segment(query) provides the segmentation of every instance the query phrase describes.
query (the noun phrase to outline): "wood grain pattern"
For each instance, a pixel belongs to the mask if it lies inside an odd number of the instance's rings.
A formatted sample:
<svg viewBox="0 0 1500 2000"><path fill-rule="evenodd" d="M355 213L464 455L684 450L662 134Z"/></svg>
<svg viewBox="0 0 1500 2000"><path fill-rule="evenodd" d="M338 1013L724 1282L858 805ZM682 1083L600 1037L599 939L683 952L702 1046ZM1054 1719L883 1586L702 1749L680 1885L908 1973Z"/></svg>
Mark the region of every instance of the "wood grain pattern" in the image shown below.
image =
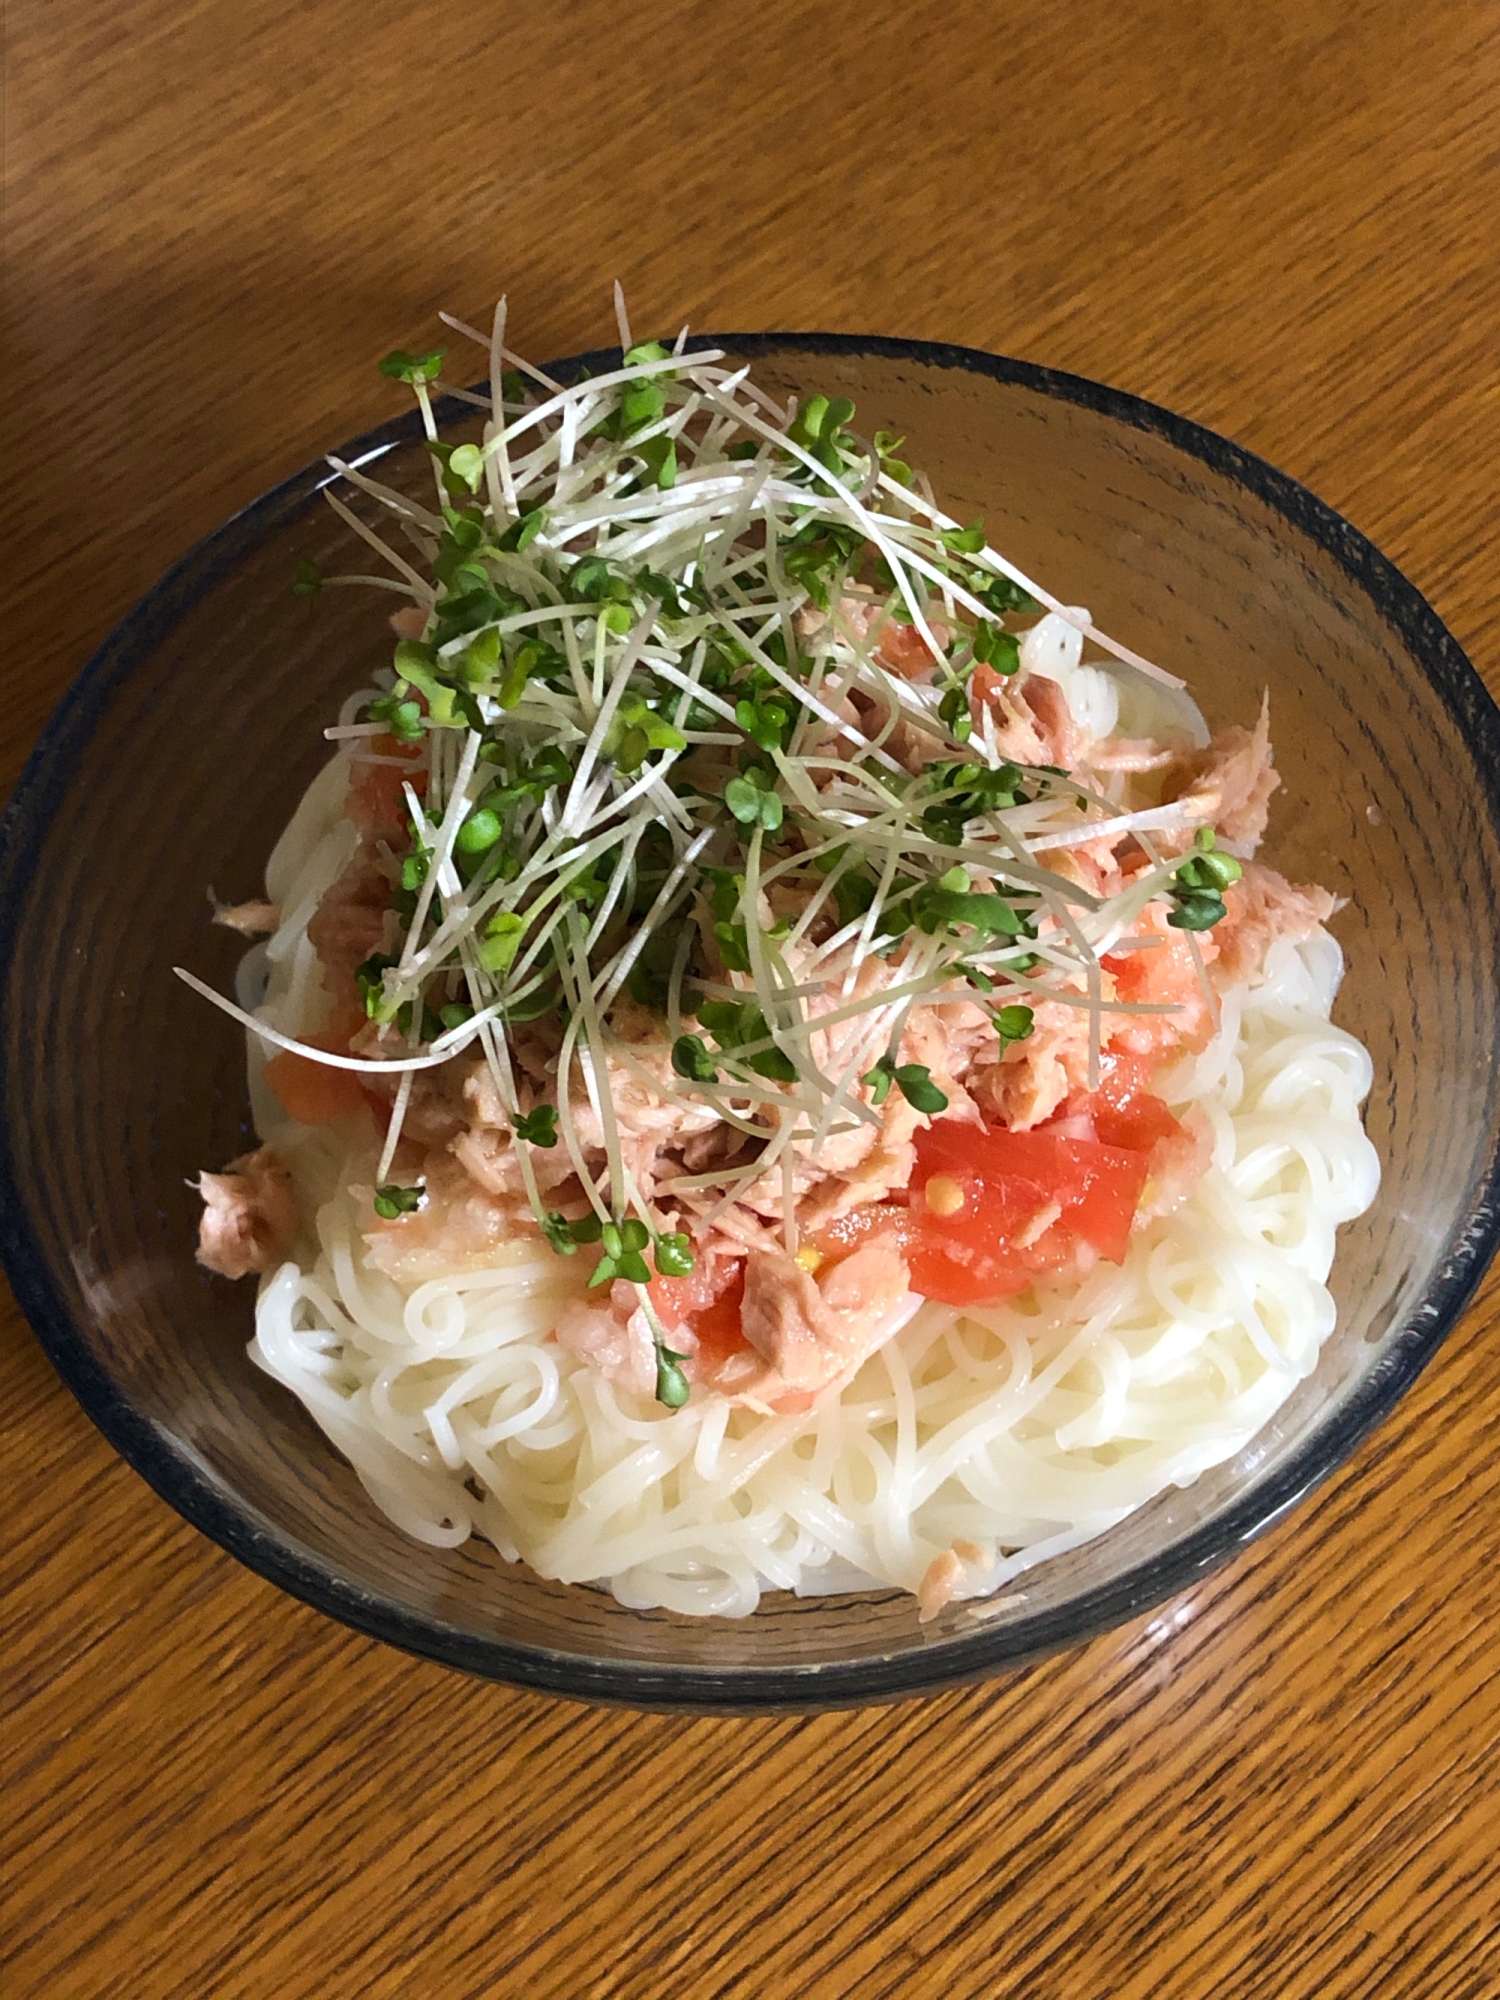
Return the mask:
<svg viewBox="0 0 1500 2000"><path fill-rule="evenodd" d="M1340 507L1408 572L1495 682L1494 519L1498 16L1490 0L1141 0L1134 7L768 0L752 11L687 0L624 12L594 0L261 0L15 0L10 10L9 345L17 458L0 527L15 563L4 679L7 777L71 675L134 596L196 537L277 478L398 404L368 362L508 288L519 341L540 357L608 339L607 280L624 278L638 326L788 326L924 334L1022 354L1148 395L1252 446ZM1015 1680L903 1708L796 1720L680 1721L591 1711L466 1682L341 1631L241 1570L162 1507L88 1428L12 1309L4 1322L11 1879L6 1993L16 2000L429 1996L436 2000L764 2000L925 1995L1128 2000L1492 2000L1500 1990L1500 1485L1492 1439L1500 1382L1500 1288L1492 1281L1416 1390L1345 1471L1237 1563L1155 1614Z"/></svg>

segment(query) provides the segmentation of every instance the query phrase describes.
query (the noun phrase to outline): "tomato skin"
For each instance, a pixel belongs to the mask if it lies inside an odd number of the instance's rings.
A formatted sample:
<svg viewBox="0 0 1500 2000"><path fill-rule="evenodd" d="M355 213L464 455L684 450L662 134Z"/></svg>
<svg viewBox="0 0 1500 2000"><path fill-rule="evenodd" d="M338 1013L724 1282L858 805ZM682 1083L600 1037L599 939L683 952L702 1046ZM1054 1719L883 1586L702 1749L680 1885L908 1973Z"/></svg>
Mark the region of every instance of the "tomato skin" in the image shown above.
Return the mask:
<svg viewBox="0 0 1500 2000"><path fill-rule="evenodd" d="M1184 1130L1163 1100L1148 1090L1153 1065L1147 1057L1122 1051L1105 1050L1102 1056L1100 1089L1092 1094L1076 1094L1063 1106L1062 1117L1091 1116L1098 1139L1106 1145L1149 1152L1158 1140L1177 1137Z"/></svg>
<svg viewBox="0 0 1500 2000"><path fill-rule="evenodd" d="M291 1050L280 1050L265 1064L264 1079L290 1117L309 1125L323 1124L364 1108L368 1101L360 1073L322 1064ZM313 1045L327 1048L334 1053L348 1053L347 1037L311 1037Z"/></svg>
<svg viewBox="0 0 1500 2000"><path fill-rule="evenodd" d="M712 1369L749 1345L742 1330L742 1311L745 1269L743 1262L737 1261L734 1267L735 1276L729 1288L692 1320L691 1325L698 1342L697 1354L701 1368Z"/></svg>
<svg viewBox="0 0 1500 2000"><path fill-rule="evenodd" d="M698 1262L693 1271L680 1278L654 1278L647 1289L669 1340L673 1329L686 1325L696 1337L698 1358L706 1367L715 1365L747 1345L741 1325L745 1275L744 1260L718 1258Z"/></svg>
<svg viewBox="0 0 1500 2000"><path fill-rule="evenodd" d="M907 625L893 618L886 625L880 635L876 650L880 661L892 671L913 682L930 682L937 660L913 625Z"/></svg>
<svg viewBox="0 0 1500 2000"><path fill-rule="evenodd" d="M917 1137L917 1165L909 1198L911 1208L923 1210L923 1232L965 1251L968 1265L987 1240L1004 1262L1017 1257L1033 1272L1065 1261L1074 1241L1083 1241L1111 1262L1122 1260L1149 1164L1144 1153L1087 1139L1066 1138L1045 1130L1017 1133L940 1119ZM951 1217L934 1214L925 1189L934 1176L955 1182L964 1195L963 1206ZM1016 1243L1047 1209L1056 1206L1062 1213L1031 1242Z"/></svg>

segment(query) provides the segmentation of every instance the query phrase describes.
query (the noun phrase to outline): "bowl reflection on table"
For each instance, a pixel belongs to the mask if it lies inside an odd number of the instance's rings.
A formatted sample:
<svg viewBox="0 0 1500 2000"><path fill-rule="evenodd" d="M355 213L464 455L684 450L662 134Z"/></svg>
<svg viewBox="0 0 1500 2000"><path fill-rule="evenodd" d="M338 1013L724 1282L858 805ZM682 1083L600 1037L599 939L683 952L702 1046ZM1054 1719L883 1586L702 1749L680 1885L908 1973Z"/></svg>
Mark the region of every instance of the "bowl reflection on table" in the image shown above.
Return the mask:
<svg viewBox="0 0 1500 2000"><path fill-rule="evenodd" d="M1343 1230L1331 1281L1340 1320L1315 1373L1237 1457L981 1605L954 1605L924 1628L904 1593L764 1602L752 1619L702 1620L625 1610L603 1591L548 1584L476 1541L444 1551L412 1542L380 1514L293 1399L248 1362L253 1297L196 1267L194 1175L250 1143L241 1034L170 975L183 962L227 990L241 943L209 924L208 885L230 899L256 896L274 838L328 751L320 732L341 698L390 657L383 598L344 590L310 602L287 589L297 559L345 566L349 536L317 497L327 469L315 467L264 498L192 553L119 627L51 721L7 818L0 913L5 1032L0 1231L19 1298L58 1368L105 1435L172 1505L264 1576L364 1631L473 1672L588 1698L698 1707L810 1707L873 1701L995 1672L1143 1610L1234 1550L1339 1463L1410 1382L1460 1312L1496 1239L1500 992L1500 719L1452 640L1412 588L1352 529L1292 482L1210 434L1112 390L966 350L840 337L765 334L725 341L772 391L816 388L855 399L863 426L894 429L960 520L981 512L1005 553L1129 644L1183 673L1214 724L1249 719L1267 686L1282 777L1266 857L1295 879L1316 879L1349 900L1335 926L1350 964L1334 1017L1370 1047L1377 1077L1366 1120L1385 1172L1375 1207ZM431 476L412 421L348 446L394 485Z"/></svg>

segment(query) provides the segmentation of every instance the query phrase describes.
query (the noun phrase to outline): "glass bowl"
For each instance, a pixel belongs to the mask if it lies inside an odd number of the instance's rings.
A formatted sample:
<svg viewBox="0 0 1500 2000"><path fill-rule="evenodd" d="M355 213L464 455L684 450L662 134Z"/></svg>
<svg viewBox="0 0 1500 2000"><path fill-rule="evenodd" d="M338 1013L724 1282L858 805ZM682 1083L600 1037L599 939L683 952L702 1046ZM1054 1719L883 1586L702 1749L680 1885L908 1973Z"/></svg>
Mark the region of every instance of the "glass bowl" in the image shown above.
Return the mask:
<svg viewBox="0 0 1500 2000"><path fill-rule="evenodd" d="M854 337L773 334L716 339L770 387L850 395L864 424L894 429L961 520L982 511L1006 552L1129 643L1183 672L1214 721L1246 718L1269 686L1282 786L1267 855L1292 878L1315 878L1349 899L1336 925L1349 962L1335 1017L1370 1046L1377 1076L1367 1121L1385 1173L1375 1208L1342 1231L1332 1279L1340 1320L1315 1372L1240 1455L982 1605L955 1604L924 1628L910 1596L769 1597L751 1619L702 1621L623 1609L602 1590L548 1584L476 1541L445 1551L411 1542L381 1515L293 1399L247 1360L253 1290L212 1278L193 1262L198 1203L187 1182L251 1144L240 1031L171 976L178 962L227 988L243 943L209 923L208 886L230 900L258 896L267 852L327 751L319 732L341 698L389 655L388 602L374 592L289 593L296 559L345 565L350 537L318 497L329 471L311 467L241 513L174 568L113 633L51 718L8 812L0 855L0 978L4 978L0 1239L18 1297L58 1370L115 1448L185 1518L269 1580L359 1630L469 1672L578 1697L660 1707L800 1709L878 1701L993 1674L1140 1612L1233 1552L1337 1466L1410 1384L1462 1310L1496 1241L1500 1128L1500 717L1457 646L1419 594L1353 528L1299 486L1241 449L1160 409L1082 379L960 348ZM413 419L392 424L345 448L393 484L429 476ZM589 355L560 368L612 366L619 356Z"/></svg>

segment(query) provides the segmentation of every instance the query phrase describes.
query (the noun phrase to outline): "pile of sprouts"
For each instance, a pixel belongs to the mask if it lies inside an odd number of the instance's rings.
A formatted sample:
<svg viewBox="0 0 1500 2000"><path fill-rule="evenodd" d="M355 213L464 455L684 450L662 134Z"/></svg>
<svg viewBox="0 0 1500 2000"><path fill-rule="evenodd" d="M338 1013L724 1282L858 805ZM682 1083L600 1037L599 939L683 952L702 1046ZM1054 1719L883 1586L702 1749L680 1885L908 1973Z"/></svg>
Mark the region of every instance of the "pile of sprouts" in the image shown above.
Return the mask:
<svg viewBox="0 0 1500 2000"><path fill-rule="evenodd" d="M402 942L357 972L376 1043L362 1055L329 1054L238 1014L249 1028L316 1061L399 1078L377 1175L379 1212L392 1217L421 1205L424 1190L389 1183L415 1073L471 1052L483 1057L513 1132L518 1168L536 1224L559 1253L600 1245L593 1281L634 1283L657 1335L659 1397L675 1407L689 1391L644 1287L691 1270L694 1244L629 1173L607 1085L610 1066L739 1130L745 1161L662 1184L710 1221L748 1181L781 1170L788 1249L796 1252L791 1150L880 1118L892 1090L930 1116L948 1106L927 1068L898 1060L910 1007L959 995L989 1009L1002 1045L1029 1035L1036 1003L1053 998L1090 1011L1095 1082L1106 997L1100 962L1158 897L1188 932L1216 922L1236 865L1207 839L1186 863L1155 857L1149 830L1180 823L1179 807L1128 814L1060 768L1022 768L999 753L991 707L970 697L975 672L1015 673L1022 621L1064 606L941 508L887 433L859 434L851 401L814 395L782 407L716 350L632 342L621 305L621 365L563 383L507 350L503 301L490 336L447 322L490 352L489 390L477 394L444 381L445 350L387 355L381 370L412 385L432 459L432 497L416 500L335 459L335 469L390 516L382 536L329 490L328 503L390 566L388 578L332 578L301 564L298 590L357 580L402 592L414 607L382 695L332 736L395 740L412 762L404 793L409 837L394 895ZM1059 849L1135 830L1151 865L1105 901L1048 866ZM512 1036L544 1013L562 1022L555 1102L522 1110ZM621 995L657 1016L672 1058L666 1083L610 1021ZM569 1222L542 1198L533 1153L564 1146L588 1213ZM895 624L935 662L929 685L892 670L878 648ZM444 394L483 414L477 442L444 442L432 406ZM591 1166L571 1112L588 1103L604 1139L605 1167ZM1171 679L1088 625L1085 634L1118 659Z"/></svg>

